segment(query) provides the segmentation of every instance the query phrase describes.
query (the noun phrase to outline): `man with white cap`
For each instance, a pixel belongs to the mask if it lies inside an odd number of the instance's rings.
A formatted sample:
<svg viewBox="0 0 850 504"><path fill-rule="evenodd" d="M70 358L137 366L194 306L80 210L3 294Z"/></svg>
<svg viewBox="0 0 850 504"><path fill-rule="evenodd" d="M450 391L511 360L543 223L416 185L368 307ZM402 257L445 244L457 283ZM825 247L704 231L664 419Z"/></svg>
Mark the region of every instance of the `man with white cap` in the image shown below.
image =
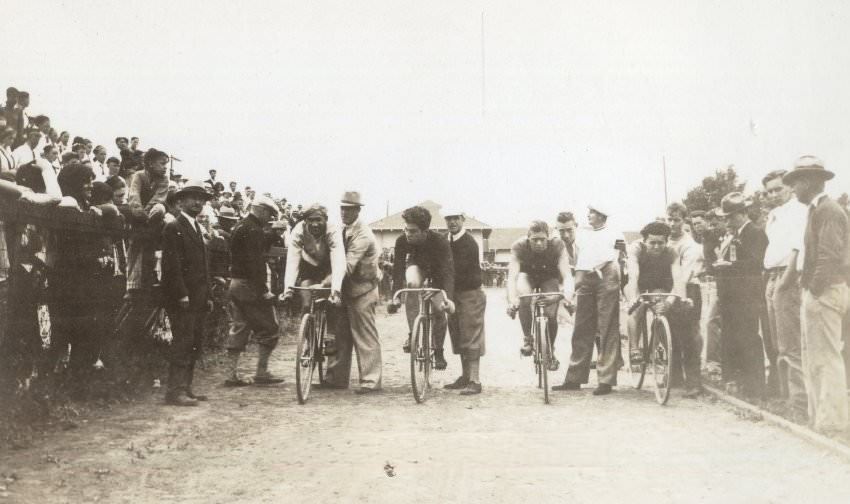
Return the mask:
<svg viewBox="0 0 850 504"><path fill-rule="evenodd" d="M269 358L278 341L278 324L274 303L275 297L268 287L265 255L267 244L263 228L278 217L278 208L273 200L265 196L257 196L250 207L248 215L234 227L231 237L231 281L229 289L231 325L225 346L228 352L228 375L224 386L241 386L253 383L238 377L238 361L252 331L259 346L259 354L253 384L276 384L284 381L268 371Z"/></svg>
<svg viewBox="0 0 850 504"><path fill-rule="evenodd" d="M355 191L346 191L339 202L343 227L341 232L346 261L341 293L342 305L338 315L336 327L336 353L330 356L326 379L329 388L348 388L350 378L352 350L356 351L359 376L358 394L380 390L382 369L381 343L375 322L375 309L378 302L378 261L379 255L377 242L370 228L358 219L363 205L360 193Z"/></svg>
<svg viewBox="0 0 850 504"><path fill-rule="evenodd" d="M848 281L850 277L850 224L842 208L825 193L825 182L833 178L835 174L825 169L823 161L813 156L803 156L796 161L794 168L783 177L783 182L792 187L798 200L808 206L808 218L804 236L801 284L803 289L802 320L802 356L803 372L808 395L808 409L810 420L816 430L828 433L846 432L848 424L848 407L845 365L842 356L842 318L848 310Z"/></svg>
<svg viewBox="0 0 850 504"><path fill-rule="evenodd" d="M588 221L591 227L579 229L576 238L576 248L578 252L575 268L575 284L577 300L570 364L563 385L554 386L553 390L579 390L582 384L588 383L594 341L599 340L599 353L597 364L598 385L593 395L604 395L610 393L617 380L620 345L619 313L620 281L621 277L619 265L620 253L616 247L625 241L623 234L608 227L607 222L610 211L598 205L590 205L588 209Z"/></svg>
<svg viewBox="0 0 850 504"><path fill-rule="evenodd" d="M486 305L486 296L482 288L479 247L476 241L464 228L465 216L462 211L455 209L442 210L449 233L449 241L454 264L455 289L452 300L455 304L455 313L448 315L448 328L452 343L453 352L461 356L462 374L455 382L444 386L448 389L461 389L461 395L472 395L481 393L482 388L479 376L480 357L485 354L484 316ZM442 349L442 342L435 342L435 347Z"/></svg>

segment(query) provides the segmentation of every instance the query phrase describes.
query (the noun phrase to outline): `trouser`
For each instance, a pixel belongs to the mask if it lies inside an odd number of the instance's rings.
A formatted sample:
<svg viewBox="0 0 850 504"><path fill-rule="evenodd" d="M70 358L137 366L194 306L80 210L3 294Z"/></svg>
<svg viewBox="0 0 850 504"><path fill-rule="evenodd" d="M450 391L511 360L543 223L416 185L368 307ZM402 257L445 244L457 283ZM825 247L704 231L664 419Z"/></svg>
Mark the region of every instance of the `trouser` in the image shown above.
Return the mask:
<svg viewBox="0 0 850 504"><path fill-rule="evenodd" d="M202 309L184 309L173 307L166 310L171 323L172 339L169 355L170 366L167 392L167 396L173 396L182 391L187 391L190 385L195 362L200 356L202 350L206 312Z"/></svg>
<svg viewBox="0 0 850 504"><path fill-rule="evenodd" d="M771 387L775 387L779 384L777 380L778 374L777 364L778 352L776 337L770 323L767 305L765 297L762 295L759 299L759 322L764 354L768 361L769 367L768 383L770 391L777 392ZM766 291L767 276L762 276L762 286L760 291L763 295Z"/></svg>
<svg viewBox="0 0 850 504"><path fill-rule="evenodd" d="M803 290L802 323L802 360L805 382L808 393L808 407L809 417L815 428L822 431L833 431L846 429L848 422L848 411L847 388L842 350L842 319L848 308L848 287L844 284L829 285L818 298L807 290Z"/></svg>
<svg viewBox="0 0 850 504"><path fill-rule="evenodd" d="M741 278L724 278L719 289L722 329L721 347L722 353L721 367L723 380L727 382L735 382L740 385L744 394L750 397L759 398L763 397L765 375L763 343L759 335L759 310L761 304L759 290L750 287L760 285L760 277L745 277Z"/></svg>
<svg viewBox="0 0 850 504"><path fill-rule="evenodd" d="M534 289L540 289L541 292L559 292L559 283L557 278L537 279L525 273L519 273L517 279L517 291L519 295L525 295L533 293ZM520 304L518 312L525 342L527 344L532 344L531 328L533 320L531 298L524 298L520 300ZM547 327L549 335L549 340L553 348L557 337L558 326L557 315L559 304L558 302L551 302L544 307L544 312L548 319Z"/></svg>
<svg viewBox="0 0 850 504"><path fill-rule="evenodd" d="M671 385L682 383L688 388L699 387L701 383L701 356L703 343L700 331L701 308L702 302L699 284L686 284L687 298L691 300L692 308L680 302L671 310L668 316L673 342L673 350L671 364Z"/></svg>
<svg viewBox="0 0 850 504"><path fill-rule="evenodd" d="M599 384L617 385L617 373L620 363L619 307L620 285L618 264L611 262L601 269L601 275L591 271L576 271L576 285L577 303L570 361L565 382L582 384L588 382L594 343L598 336L600 343L600 350L596 367Z"/></svg>
<svg viewBox="0 0 850 504"><path fill-rule="evenodd" d="M432 319L431 331L435 351L443 352L447 326L447 318L442 306L444 300L442 294L439 293L430 298ZM410 333L414 330L413 325L419 313L419 307L420 297L409 293L405 295L405 311L408 322ZM421 288L425 282L420 268L415 265L410 265L406 271L406 283L409 288Z"/></svg>
<svg viewBox="0 0 850 504"><path fill-rule="evenodd" d="M477 359L485 354L485 341L484 318L486 306L486 295L482 288L455 292L455 313L448 316L448 326L453 348L453 352L467 359Z"/></svg>
<svg viewBox="0 0 850 504"><path fill-rule="evenodd" d="M720 362L721 358L721 327L720 306L718 301L717 288L715 282L709 282L705 284L707 293L706 300L706 341L705 345L706 357L706 361Z"/></svg>
<svg viewBox="0 0 850 504"><path fill-rule="evenodd" d="M352 350L356 352L360 388L380 388L382 381L382 363L381 344L375 321L375 309L378 302L378 288L376 287L370 291L353 299L346 299L337 316L336 353L329 357L326 380L336 386L348 387L350 379Z"/></svg>
<svg viewBox="0 0 850 504"><path fill-rule="evenodd" d="M778 285L784 270L775 270L768 273L768 278L765 293L770 329L777 350L776 367L773 371L778 373L781 391L793 407L804 413L807 409L807 399L802 367L801 348L801 289L796 280L789 286L783 288Z"/></svg>
<svg viewBox="0 0 850 504"><path fill-rule="evenodd" d="M270 302L263 300L253 292L247 280L235 278L231 280L229 291L229 309L231 321L225 348L234 351L243 352L252 332L258 344L273 349L277 346L279 327L274 305Z"/></svg>

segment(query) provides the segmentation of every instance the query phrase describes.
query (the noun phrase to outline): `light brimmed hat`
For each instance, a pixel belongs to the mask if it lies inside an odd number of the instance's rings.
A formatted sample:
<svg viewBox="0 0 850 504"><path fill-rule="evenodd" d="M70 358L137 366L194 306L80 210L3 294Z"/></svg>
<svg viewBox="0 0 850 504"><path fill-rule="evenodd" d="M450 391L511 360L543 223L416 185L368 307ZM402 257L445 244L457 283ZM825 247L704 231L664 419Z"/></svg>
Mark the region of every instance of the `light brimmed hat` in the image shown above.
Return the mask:
<svg viewBox="0 0 850 504"><path fill-rule="evenodd" d="M206 190L203 182L196 180L190 180L180 189L175 192L174 195L175 201L186 195L193 194L201 196L208 200L213 198L212 194Z"/></svg>
<svg viewBox="0 0 850 504"><path fill-rule="evenodd" d="M240 220L233 208L229 206L222 206L219 210L218 218L221 219L236 220Z"/></svg>
<svg viewBox="0 0 850 504"><path fill-rule="evenodd" d="M465 213L456 207L447 207L440 210L444 218L452 217L457 216L465 218L466 217Z"/></svg>
<svg viewBox="0 0 850 504"><path fill-rule="evenodd" d="M588 204L588 209L602 215L606 217L608 217L611 215L605 206L600 206L597 204L590 204L589 206Z"/></svg>
<svg viewBox="0 0 850 504"><path fill-rule="evenodd" d="M342 196L340 200L340 206L345 207L360 207L364 206L362 202L360 192L356 191L345 191Z"/></svg>
<svg viewBox="0 0 850 504"><path fill-rule="evenodd" d="M802 176L813 175L823 180L829 180L834 177L834 173L825 169L823 161L815 156L807 155L799 158L795 161L793 169L785 174L782 179L784 184L789 185L795 180Z"/></svg>
<svg viewBox="0 0 850 504"><path fill-rule="evenodd" d="M263 195L259 195L254 198L252 202L252 206L262 206L267 208L271 210L276 216L279 215L279 209L276 203L270 198Z"/></svg>
<svg viewBox="0 0 850 504"><path fill-rule="evenodd" d="M723 197L721 201L721 205L719 209L716 209L716 216L723 217L736 213L742 213L746 212L750 202L745 197L741 192L731 192Z"/></svg>

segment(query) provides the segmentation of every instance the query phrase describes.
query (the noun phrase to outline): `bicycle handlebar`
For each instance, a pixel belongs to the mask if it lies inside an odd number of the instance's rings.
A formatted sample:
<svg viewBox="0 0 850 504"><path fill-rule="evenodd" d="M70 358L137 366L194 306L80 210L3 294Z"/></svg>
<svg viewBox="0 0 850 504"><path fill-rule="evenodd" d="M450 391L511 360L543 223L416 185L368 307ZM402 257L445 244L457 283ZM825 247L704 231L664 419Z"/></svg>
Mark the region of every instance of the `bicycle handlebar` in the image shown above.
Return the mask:
<svg viewBox="0 0 850 504"><path fill-rule="evenodd" d="M289 288L297 291L305 291L318 292L325 291L330 292L332 288L322 287L303 287L293 286Z"/></svg>
<svg viewBox="0 0 850 504"><path fill-rule="evenodd" d="M404 288L406 289L401 289L396 292L393 297L393 302L398 301L400 294L408 292L425 293L431 292L434 293L442 293L445 298L448 299L446 292L442 289L430 288Z"/></svg>
<svg viewBox="0 0 850 504"><path fill-rule="evenodd" d="M542 292L540 293L536 293L521 295L520 294L519 299L526 298L552 297L557 297L564 300L567 298L563 292Z"/></svg>
<svg viewBox="0 0 850 504"><path fill-rule="evenodd" d="M656 301L661 298L666 298L673 297L677 301L681 300L682 296L676 294L670 293L644 293L639 295L637 300L631 305L628 311L628 315L631 315L640 306L644 304L650 304Z"/></svg>

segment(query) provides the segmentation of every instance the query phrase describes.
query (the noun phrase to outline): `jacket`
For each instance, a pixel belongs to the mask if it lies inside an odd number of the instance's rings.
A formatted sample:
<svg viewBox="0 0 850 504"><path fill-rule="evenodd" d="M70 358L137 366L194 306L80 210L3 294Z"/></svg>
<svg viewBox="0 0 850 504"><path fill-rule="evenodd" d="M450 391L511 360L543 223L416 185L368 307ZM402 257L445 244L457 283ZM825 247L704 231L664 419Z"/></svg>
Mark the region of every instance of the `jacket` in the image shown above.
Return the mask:
<svg viewBox="0 0 850 504"><path fill-rule="evenodd" d="M189 310L196 311L206 310L209 293L209 277L206 248L203 239L192 226L186 217L181 214L177 219L165 225L163 231L162 254L162 278L163 294L166 307L177 307L180 299L184 297L189 297Z"/></svg>

